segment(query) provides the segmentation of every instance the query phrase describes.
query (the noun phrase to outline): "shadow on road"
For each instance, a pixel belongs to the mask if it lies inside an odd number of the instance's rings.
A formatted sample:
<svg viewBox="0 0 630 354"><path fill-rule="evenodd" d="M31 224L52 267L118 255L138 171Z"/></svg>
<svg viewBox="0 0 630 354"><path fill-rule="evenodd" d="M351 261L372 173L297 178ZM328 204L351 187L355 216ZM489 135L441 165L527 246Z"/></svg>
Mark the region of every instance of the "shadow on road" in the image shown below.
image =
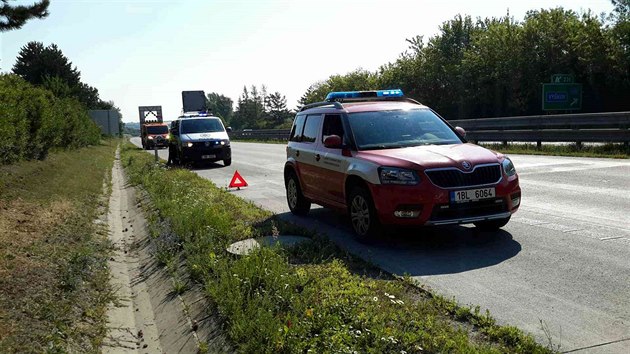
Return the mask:
<svg viewBox="0 0 630 354"><path fill-rule="evenodd" d="M225 167L222 163L214 162L197 162L193 163L189 163L185 165L185 167L192 171L199 171L215 169L219 168L223 168Z"/></svg>
<svg viewBox="0 0 630 354"><path fill-rule="evenodd" d="M326 235L342 248L372 263L393 274L416 276L458 273L493 266L516 256L521 250L521 246L508 231L502 229L496 232L480 232L475 227L465 226L429 227L406 229L392 229L381 238L366 244L358 242L354 239L349 221L343 216L326 209L321 208L312 210L307 217L297 217L289 213L279 214L281 218Z"/></svg>

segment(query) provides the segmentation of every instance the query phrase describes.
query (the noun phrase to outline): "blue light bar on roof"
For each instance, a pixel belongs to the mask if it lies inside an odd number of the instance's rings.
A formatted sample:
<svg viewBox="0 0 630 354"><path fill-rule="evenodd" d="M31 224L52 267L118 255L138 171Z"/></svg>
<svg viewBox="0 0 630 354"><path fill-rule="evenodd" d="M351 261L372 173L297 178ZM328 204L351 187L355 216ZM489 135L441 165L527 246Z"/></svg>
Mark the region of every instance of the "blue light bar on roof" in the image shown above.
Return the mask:
<svg viewBox="0 0 630 354"><path fill-rule="evenodd" d="M390 90L361 91L352 91L334 92L330 92L326 97L326 101L333 101L337 99L350 98L356 98L379 97L404 97L403 93L401 89L392 89Z"/></svg>

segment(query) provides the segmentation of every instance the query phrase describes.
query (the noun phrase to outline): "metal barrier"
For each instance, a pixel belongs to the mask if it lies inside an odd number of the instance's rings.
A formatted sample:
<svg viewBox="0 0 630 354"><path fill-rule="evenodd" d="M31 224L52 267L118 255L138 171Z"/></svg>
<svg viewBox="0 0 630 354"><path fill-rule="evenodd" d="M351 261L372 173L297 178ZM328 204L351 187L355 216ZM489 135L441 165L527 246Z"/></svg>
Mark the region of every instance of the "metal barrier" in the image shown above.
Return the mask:
<svg viewBox="0 0 630 354"><path fill-rule="evenodd" d="M613 112L611 113L576 114L530 116L453 120L448 121L451 125L463 127L467 132L467 139L473 141L530 142L535 142L539 145L543 142L574 142L578 144L585 142L630 143L630 112ZM271 140L288 140L290 133L290 129L263 129L261 130L251 130L237 131L230 133L231 139Z"/></svg>
<svg viewBox="0 0 630 354"><path fill-rule="evenodd" d="M549 115L473 119L465 120L449 120L450 125L463 127L467 132L467 139L474 141L498 141L535 142L539 143L544 142L595 142L626 143L630 142L630 112L613 112L609 113L577 114Z"/></svg>
<svg viewBox="0 0 630 354"><path fill-rule="evenodd" d="M234 131L229 133L230 139L245 140L288 140L290 135L290 129L261 129L259 130L250 130Z"/></svg>

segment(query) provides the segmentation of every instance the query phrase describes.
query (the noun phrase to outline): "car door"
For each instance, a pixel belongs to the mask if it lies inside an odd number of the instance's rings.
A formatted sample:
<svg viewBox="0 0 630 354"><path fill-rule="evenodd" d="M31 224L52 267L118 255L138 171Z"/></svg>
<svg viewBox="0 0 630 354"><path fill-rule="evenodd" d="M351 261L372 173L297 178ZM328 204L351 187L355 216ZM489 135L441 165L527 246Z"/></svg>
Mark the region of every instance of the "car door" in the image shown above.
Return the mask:
<svg viewBox="0 0 630 354"><path fill-rule="evenodd" d="M291 145L292 146L288 154L292 155L296 162L296 167L301 183L303 193L310 197L317 196L320 189L321 191L320 181L317 180L318 174L317 168L319 164L316 158L319 141L318 137L321 129L322 118L322 114L308 114L305 118L301 135L295 138ZM303 119L299 117L295 119Z"/></svg>
<svg viewBox="0 0 630 354"><path fill-rule="evenodd" d="M332 203L345 203L344 187L345 181L345 175L349 162L347 157L343 156L341 148L328 148L324 146L324 139L331 135L337 135L345 141L341 114L324 114L322 129L319 138L318 152L315 158L319 157L317 173L317 177L320 181L320 185L322 186L321 195Z"/></svg>

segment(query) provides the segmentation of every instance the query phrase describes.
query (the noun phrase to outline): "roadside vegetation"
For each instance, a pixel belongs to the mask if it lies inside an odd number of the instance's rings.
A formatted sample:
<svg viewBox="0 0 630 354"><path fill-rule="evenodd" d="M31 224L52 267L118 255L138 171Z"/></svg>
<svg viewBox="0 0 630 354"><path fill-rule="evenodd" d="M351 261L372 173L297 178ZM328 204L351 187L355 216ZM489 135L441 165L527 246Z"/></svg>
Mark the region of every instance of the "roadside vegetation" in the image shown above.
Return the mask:
<svg viewBox="0 0 630 354"><path fill-rule="evenodd" d="M66 148L71 149L98 144L101 138L100 128L92 121L88 114L88 109L117 109L112 101L104 101L100 98L98 90L82 81L80 72L55 44L45 46L40 42L32 41L22 47L10 74L0 74L0 116L2 120L0 127L0 165L14 163L22 160L45 159L49 151L56 148ZM42 1L29 8L4 4L10 24L14 25L12 29L18 28L30 17L45 17L47 13L48 1ZM11 19L12 13L19 18Z"/></svg>
<svg viewBox="0 0 630 354"><path fill-rule="evenodd" d="M57 98L50 91L30 84L16 75L0 75L0 115L2 119L0 126L0 165L7 164L26 159L44 159L51 148L60 147L74 148L98 143L101 137L99 128L92 122L83 106L73 98Z"/></svg>
<svg viewBox="0 0 630 354"><path fill-rule="evenodd" d="M110 140L93 146L70 151L53 152L43 161L25 161L6 166L0 166L0 353L28 353L97 352L106 332L106 304L113 299L108 281L107 259L110 245L107 241L107 228L104 221L97 219L107 211L109 180L117 141Z"/></svg>
<svg viewBox="0 0 630 354"><path fill-rule="evenodd" d="M170 168L128 143L122 151L122 162L131 181L145 191L151 204L147 205L153 242L157 245L156 256L159 262L167 266L183 261L190 276L180 278L201 283L207 295L217 306L231 340L239 352L258 353L302 353L306 352L363 353L428 353L447 352L470 353L546 353L552 350L540 345L516 328L497 326L491 317L476 310L458 306L454 302L423 291L404 280L395 278L342 251L323 236L314 234L282 221L270 213L240 198L185 169ZM245 256L234 256L226 251L227 246L236 241L252 237L283 234L312 236L312 242L288 249L265 247ZM174 292L184 291L192 284L176 284Z"/></svg>
<svg viewBox="0 0 630 354"><path fill-rule="evenodd" d="M534 144L490 144L480 143L481 146L497 151L508 154L548 155L557 156L591 157L602 158L618 158L625 159L630 158L630 148L622 144L585 145L579 146L575 144L564 145L544 144L539 148Z"/></svg>

